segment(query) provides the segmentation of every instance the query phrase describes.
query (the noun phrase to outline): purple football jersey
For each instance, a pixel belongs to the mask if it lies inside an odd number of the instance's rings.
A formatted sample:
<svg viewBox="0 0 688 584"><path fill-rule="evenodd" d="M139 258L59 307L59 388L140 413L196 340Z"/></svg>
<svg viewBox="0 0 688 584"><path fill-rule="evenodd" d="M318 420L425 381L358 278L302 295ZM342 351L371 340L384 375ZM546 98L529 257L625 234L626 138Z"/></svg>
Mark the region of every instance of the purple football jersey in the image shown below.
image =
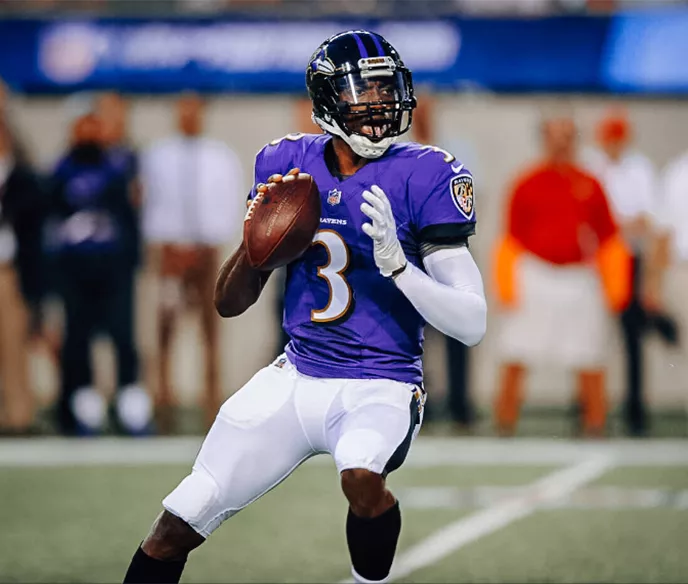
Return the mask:
<svg viewBox="0 0 688 584"><path fill-rule="evenodd" d="M408 260L422 269L420 243L450 241L473 234L475 222L472 178L470 172L449 154L436 148L412 143L394 144L380 159L372 160L350 177L342 179L332 175L325 161L325 148L331 137L327 135L293 134L271 143L258 153L255 165L255 183L266 182L271 174L284 174L296 166L313 177L321 193L322 207L321 226L309 250L287 268L283 325L291 340L286 349L287 356L301 373L315 377L338 378L384 378L417 384L422 381L422 349L424 320L394 283L380 274L374 262L372 241L360 227L369 220L361 211L362 193L375 184L383 189L391 203L397 226L397 234Z"/></svg>

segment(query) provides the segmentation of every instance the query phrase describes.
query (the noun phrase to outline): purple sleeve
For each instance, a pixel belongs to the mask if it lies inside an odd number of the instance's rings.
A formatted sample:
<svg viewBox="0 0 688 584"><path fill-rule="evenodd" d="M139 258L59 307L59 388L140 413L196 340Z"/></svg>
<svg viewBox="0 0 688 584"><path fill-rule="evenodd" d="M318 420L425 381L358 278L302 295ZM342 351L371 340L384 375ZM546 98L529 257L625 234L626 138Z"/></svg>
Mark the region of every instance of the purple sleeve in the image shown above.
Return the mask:
<svg viewBox="0 0 688 584"><path fill-rule="evenodd" d="M256 185L259 183L266 183L268 178L274 174L285 174L294 166L293 161L293 149L289 148L289 143L285 140L279 140L269 144L259 151L256 157L254 168L254 183L248 195L248 200L252 200L255 196L256 192Z"/></svg>
<svg viewBox="0 0 688 584"><path fill-rule="evenodd" d="M421 242L450 242L464 240L475 233L476 218L474 204L473 178L471 172L458 161L446 162L441 154L434 152L420 158L409 180L409 194L411 206L411 214L415 230Z"/></svg>

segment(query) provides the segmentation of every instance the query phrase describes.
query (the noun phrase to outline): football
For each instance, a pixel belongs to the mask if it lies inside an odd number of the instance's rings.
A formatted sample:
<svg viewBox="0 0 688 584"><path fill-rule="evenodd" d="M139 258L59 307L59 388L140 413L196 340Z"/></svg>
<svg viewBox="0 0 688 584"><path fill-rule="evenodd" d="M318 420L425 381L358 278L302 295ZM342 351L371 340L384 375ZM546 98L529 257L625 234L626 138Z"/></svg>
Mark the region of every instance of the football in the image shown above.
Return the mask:
<svg viewBox="0 0 688 584"><path fill-rule="evenodd" d="M259 192L249 206L244 223L244 243L249 264L255 269L272 270L290 263L302 255L311 243L320 223L321 205L319 189L311 176L305 173L301 173L295 176L286 176L282 182L268 183L266 193Z"/></svg>

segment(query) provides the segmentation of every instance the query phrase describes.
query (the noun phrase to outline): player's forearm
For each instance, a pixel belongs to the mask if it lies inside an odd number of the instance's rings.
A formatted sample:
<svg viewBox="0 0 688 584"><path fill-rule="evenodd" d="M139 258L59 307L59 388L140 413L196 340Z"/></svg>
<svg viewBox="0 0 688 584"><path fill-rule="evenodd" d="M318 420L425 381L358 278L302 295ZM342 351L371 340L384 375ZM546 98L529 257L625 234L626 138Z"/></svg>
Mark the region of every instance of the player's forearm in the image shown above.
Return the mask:
<svg viewBox="0 0 688 584"><path fill-rule="evenodd" d="M395 280L397 285L427 322L445 334L460 341L469 346L474 346L482 340L486 331L487 308L479 272L467 250L463 254L426 264L432 277L410 264L406 268Z"/></svg>
<svg viewBox="0 0 688 584"><path fill-rule="evenodd" d="M223 317L228 318L240 315L257 301L271 272L255 270L248 263L243 242L238 249L224 262L220 269L216 283L214 295L214 302L217 312Z"/></svg>

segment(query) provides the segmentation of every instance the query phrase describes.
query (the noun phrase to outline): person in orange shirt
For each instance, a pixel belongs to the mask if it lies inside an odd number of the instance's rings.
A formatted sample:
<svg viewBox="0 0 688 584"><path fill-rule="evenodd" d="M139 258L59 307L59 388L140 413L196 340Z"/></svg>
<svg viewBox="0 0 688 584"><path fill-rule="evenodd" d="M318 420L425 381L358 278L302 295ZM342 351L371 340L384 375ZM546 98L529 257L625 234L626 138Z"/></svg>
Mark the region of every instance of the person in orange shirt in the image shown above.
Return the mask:
<svg viewBox="0 0 688 584"><path fill-rule="evenodd" d="M576 126L570 117L553 117L542 122L543 160L525 172L516 182L509 198L506 232L496 251L496 295L504 310L500 341L504 364L496 404L496 420L499 432L504 436L515 433L528 365L539 363L555 364L575 371L582 416L583 433L587 436L603 436L605 429L607 407L605 389L604 364L608 316L608 310L619 311L629 302L630 258L611 214L606 196L599 182L576 164Z"/></svg>

